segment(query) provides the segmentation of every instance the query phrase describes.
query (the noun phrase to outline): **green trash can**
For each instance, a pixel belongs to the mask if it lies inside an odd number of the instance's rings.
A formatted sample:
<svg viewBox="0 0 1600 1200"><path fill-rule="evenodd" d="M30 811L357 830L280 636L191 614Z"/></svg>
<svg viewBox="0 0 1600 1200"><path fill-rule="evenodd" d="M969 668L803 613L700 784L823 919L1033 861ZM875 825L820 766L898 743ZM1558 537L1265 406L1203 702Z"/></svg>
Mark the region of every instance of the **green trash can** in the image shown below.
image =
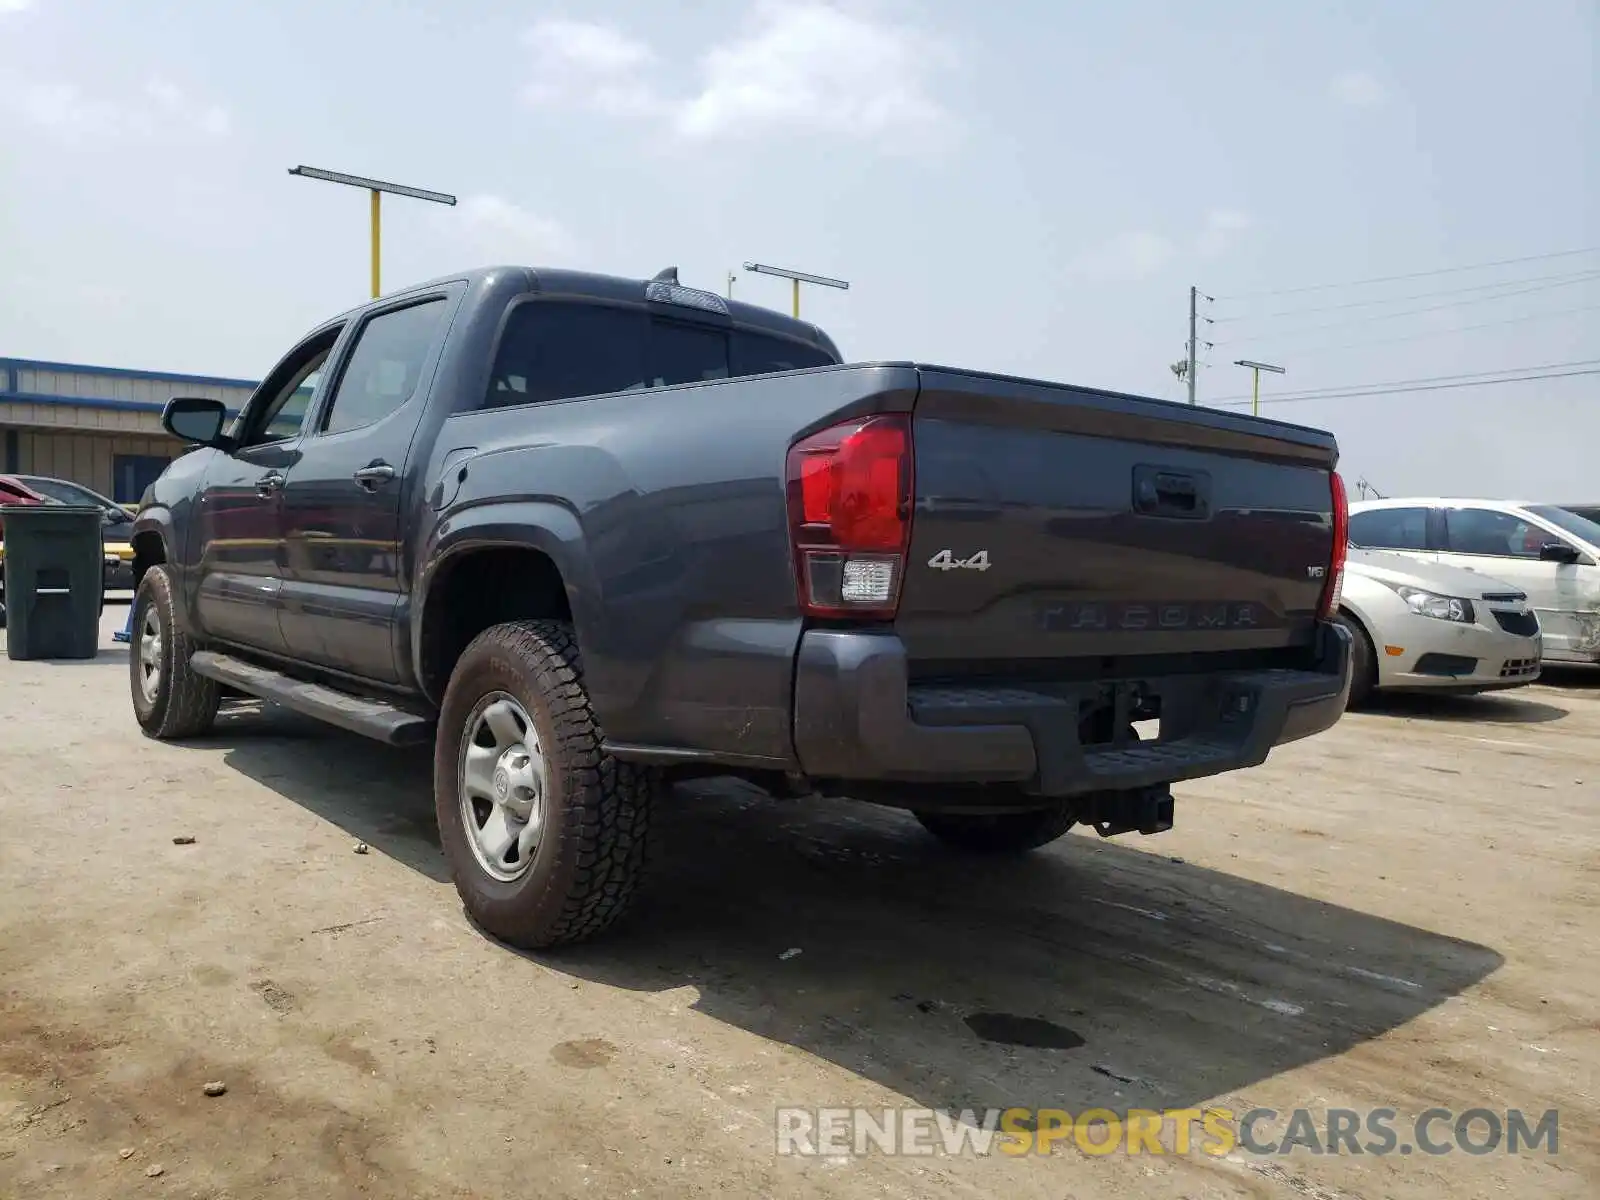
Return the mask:
<svg viewBox="0 0 1600 1200"><path fill-rule="evenodd" d="M91 659L97 655L104 586L103 513L95 506L43 505L0 505L0 519L4 528L4 588L6 611L6 649L9 659Z"/></svg>

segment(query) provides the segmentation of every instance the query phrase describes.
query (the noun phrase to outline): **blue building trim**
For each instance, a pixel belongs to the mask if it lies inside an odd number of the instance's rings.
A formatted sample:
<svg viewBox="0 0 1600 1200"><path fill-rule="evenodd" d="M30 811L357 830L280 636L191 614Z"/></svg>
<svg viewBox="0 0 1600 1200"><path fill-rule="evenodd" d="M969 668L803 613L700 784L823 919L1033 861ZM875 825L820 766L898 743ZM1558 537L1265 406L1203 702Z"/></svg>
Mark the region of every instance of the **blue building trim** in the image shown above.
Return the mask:
<svg viewBox="0 0 1600 1200"><path fill-rule="evenodd" d="M239 387L254 390L258 385L258 381L158 371L144 371L133 369L14 358L0 358L0 368L41 370L78 373L113 378L139 379L158 382L187 383L221 387Z"/></svg>

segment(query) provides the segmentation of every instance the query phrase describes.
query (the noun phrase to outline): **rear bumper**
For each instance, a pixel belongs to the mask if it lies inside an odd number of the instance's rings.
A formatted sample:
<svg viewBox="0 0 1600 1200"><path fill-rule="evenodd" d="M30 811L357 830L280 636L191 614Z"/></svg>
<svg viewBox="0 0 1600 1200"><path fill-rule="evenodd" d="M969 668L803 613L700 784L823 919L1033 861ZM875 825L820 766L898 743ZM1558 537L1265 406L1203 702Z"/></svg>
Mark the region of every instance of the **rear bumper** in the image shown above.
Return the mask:
<svg viewBox="0 0 1600 1200"><path fill-rule="evenodd" d="M960 784L994 782L1016 783L1028 794L1052 797L1141 788L1259 765L1273 746L1309 736L1332 726L1344 711L1349 685L1350 639L1342 627L1320 625L1314 664L1307 670L1274 669L1119 681L962 687L909 685L905 648L895 635L811 629L803 637L798 657L795 692L795 748L804 773L814 780ZM1124 694L1132 684L1161 700L1161 740L1084 746L1079 737L1080 714Z"/></svg>

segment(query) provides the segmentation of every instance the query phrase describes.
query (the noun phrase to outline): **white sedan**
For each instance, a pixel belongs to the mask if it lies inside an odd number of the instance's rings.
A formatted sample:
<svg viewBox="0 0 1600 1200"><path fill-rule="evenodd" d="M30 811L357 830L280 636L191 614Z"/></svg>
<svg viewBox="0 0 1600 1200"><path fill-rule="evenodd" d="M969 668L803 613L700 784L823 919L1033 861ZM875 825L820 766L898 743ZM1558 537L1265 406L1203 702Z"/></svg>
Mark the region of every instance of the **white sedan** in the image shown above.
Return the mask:
<svg viewBox="0 0 1600 1200"><path fill-rule="evenodd" d="M1539 678L1542 649L1539 623L1523 591L1475 572L1418 562L1395 554L1351 546L1345 572L1339 618L1353 637L1350 707L1359 706L1374 690L1482 692L1523 686Z"/></svg>
<svg viewBox="0 0 1600 1200"><path fill-rule="evenodd" d="M1396 498L1351 503L1349 537L1353 545L1393 551L1415 560L1479 572L1527 593L1541 625L1544 662L1600 663L1600 526L1560 506L1509 501L1433 498Z"/></svg>

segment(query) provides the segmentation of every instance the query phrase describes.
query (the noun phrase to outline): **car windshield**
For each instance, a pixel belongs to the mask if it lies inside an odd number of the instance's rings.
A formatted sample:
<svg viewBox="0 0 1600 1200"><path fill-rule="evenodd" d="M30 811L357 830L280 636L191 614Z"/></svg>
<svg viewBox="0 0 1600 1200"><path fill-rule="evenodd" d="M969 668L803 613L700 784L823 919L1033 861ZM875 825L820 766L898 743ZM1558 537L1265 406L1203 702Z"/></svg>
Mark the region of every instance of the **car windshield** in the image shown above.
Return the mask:
<svg viewBox="0 0 1600 1200"><path fill-rule="evenodd" d="M51 500L62 504L94 506L101 509L109 522L114 523L131 519L125 511L106 498L85 487L68 481L47 477L19 476L19 480L32 489Z"/></svg>
<svg viewBox="0 0 1600 1200"><path fill-rule="evenodd" d="M1592 546L1600 547L1600 524L1560 507L1543 505L1529 507L1527 511L1551 523L1566 532Z"/></svg>

